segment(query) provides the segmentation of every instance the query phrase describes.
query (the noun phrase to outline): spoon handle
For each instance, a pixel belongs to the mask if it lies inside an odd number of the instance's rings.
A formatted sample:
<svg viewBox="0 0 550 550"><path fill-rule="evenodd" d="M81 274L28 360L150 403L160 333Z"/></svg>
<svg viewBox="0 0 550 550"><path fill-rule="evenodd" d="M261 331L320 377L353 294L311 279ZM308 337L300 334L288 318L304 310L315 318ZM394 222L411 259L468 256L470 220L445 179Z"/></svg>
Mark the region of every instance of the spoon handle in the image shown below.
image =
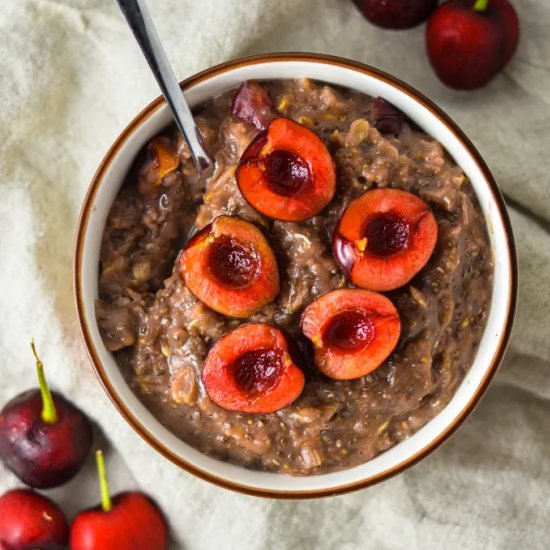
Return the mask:
<svg viewBox="0 0 550 550"><path fill-rule="evenodd" d="M143 53L172 112L178 128L187 142L196 165L200 172L211 165L211 161L205 148L191 112L163 48L147 7L145 0L117 0L118 4L128 23Z"/></svg>

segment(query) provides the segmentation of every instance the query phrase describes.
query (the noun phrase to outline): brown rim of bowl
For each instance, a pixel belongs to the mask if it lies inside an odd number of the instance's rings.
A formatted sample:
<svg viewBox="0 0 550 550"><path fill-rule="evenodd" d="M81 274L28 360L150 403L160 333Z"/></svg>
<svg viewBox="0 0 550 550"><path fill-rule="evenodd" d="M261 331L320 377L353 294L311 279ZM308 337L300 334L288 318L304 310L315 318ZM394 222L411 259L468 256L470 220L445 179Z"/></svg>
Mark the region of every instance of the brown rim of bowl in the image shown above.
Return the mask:
<svg viewBox="0 0 550 550"><path fill-rule="evenodd" d="M518 278L516 250L510 221L503 198L488 167L475 147L462 131L444 112L425 96L407 84L379 70L361 63L329 55L290 52L286 53L265 54L237 59L207 69L183 81L180 85L183 90L209 78L235 68L269 62L279 62L296 61L327 64L350 69L384 81L408 95L424 106L447 127L470 153L488 183L505 228L510 256L510 296L506 320L497 349L481 383L473 396L447 429L417 453L391 468L369 478L327 489L309 490L292 492L261 489L236 483L211 474L182 459L161 443L143 427L126 406L110 382L100 362L92 340L84 312L81 283L81 268L84 238L93 200L107 169L123 144L137 127L164 103L164 98L158 97L137 115L123 131L107 152L95 174L85 197L78 221L74 250L74 263L73 280L76 306L80 329L88 355L102 385L117 409L137 433L162 455L183 469L202 479L230 490L249 495L280 499L304 499L338 495L368 487L392 477L417 463L428 455L452 435L473 410L487 389L501 362L509 341L517 302Z"/></svg>

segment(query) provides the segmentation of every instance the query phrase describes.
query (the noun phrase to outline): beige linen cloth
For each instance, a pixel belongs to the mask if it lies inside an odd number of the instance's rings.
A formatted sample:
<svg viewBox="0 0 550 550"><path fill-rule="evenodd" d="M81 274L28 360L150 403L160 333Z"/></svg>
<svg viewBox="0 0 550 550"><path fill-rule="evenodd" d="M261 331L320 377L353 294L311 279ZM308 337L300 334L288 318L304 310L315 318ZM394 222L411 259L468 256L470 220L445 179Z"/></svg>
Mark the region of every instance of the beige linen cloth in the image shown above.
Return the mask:
<svg viewBox="0 0 550 550"><path fill-rule="evenodd" d="M198 480L166 461L137 436L114 409L92 371L79 336L71 289L72 243L78 212L91 176L110 144L136 113L158 95L156 84L113 0L1 0L0 17L0 405L19 392L36 384L29 342L34 335L53 386L75 400L104 429L97 442L108 450L107 461L112 491L139 487L154 496L168 515L175 549L405 549L409 550L472 549L550 549L550 192L549 169L550 127L550 3L546 0L515 0L523 26L520 47L511 65L485 89L471 93L455 93L437 82L424 53L424 27L405 32L382 31L365 22L349 0L150 0L150 8L177 74L181 79L209 66L239 56L275 50L315 51L345 56L379 67L412 84L441 105L476 143L508 198L519 252L521 282L517 320L507 358L481 404L454 437L423 462L398 477L370 489L348 495L309 502L276 502L235 494ZM69 516L99 501L92 459L82 475L63 488L50 492L64 507ZM0 466L0 493L19 482Z"/></svg>

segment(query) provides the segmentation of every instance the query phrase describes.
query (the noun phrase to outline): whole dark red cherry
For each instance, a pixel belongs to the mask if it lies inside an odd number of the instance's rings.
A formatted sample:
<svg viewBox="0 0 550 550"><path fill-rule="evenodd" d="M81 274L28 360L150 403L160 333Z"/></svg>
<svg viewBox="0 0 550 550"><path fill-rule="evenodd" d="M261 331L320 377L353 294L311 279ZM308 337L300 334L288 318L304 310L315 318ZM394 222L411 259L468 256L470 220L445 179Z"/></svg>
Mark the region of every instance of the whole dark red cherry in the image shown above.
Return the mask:
<svg viewBox="0 0 550 550"><path fill-rule="evenodd" d="M426 44L428 56L437 75L444 84L453 88L467 90L475 89L484 86L500 71L505 67L516 51L519 39L519 23L516 11L508 0L448 0L439 6L429 19L426 31Z"/></svg>
<svg viewBox="0 0 550 550"><path fill-rule="evenodd" d="M16 397L7 404L0 413L0 458L7 468L26 484L32 487L44 489L58 486L68 481L79 471L91 451L93 432L91 421L76 407L59 394L49 390L44 374L42 363L38 357L33 342L31 346L36 359L36 366L40 389L29 390Z"/></svg>
<svg viewBox="0 0 550 550"><path fill-rule="evenodd" d="M437 6L437 0L353 0L365 17L373 24L383 28L399 30L414 27L418 25L427 19Z"/></svg>
<svg viewBox="0 0 550 550"><path fill-rule="evenodd" d="M31 490L25 489L15 489L8 492L0 497L0 550L26 550L30 549L51 550L60 550L66 547L69 535L69 529L62 511L53 501Z"/></svg>

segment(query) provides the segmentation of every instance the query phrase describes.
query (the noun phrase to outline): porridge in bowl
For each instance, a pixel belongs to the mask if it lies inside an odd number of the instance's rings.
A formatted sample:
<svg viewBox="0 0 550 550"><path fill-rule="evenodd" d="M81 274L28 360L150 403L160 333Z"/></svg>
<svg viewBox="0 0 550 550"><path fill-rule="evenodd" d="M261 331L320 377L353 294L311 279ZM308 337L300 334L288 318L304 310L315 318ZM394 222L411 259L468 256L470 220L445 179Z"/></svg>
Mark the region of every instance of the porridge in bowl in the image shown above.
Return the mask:
<svg viewBox="0 0 550 550"><path fill-rule="evenodd" d="M382 99L308 80L280 80L246 84L211 101L196 112L197 125L216 166L202 188L189 152L174 127L151 140L135 162L110 211L102 241L97 317L103 338L134 391L159 420L182 439L208 455L250 468L300 475L323 473L362 464L417 431L448 403L472 363L485 325L492 290L493 263L485 221L470 183L437 142ZM186 243L193 225L200 231Z"/></svg>

